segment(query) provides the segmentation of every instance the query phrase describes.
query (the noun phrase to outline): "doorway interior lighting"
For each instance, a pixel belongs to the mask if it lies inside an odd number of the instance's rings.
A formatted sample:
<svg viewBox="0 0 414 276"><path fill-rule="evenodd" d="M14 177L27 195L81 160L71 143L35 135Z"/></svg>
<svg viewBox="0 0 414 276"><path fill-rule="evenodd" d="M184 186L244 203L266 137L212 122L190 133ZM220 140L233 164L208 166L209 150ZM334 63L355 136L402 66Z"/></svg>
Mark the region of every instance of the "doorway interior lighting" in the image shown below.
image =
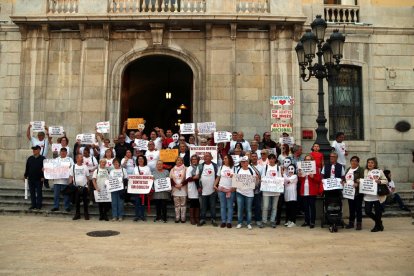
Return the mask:
<svg viewBox="0 0 414 276"><path fill-rule="evenodd" d="M171 99L172 95L172 93L170 92L166 92L165 95L166 99Z"/></svg>

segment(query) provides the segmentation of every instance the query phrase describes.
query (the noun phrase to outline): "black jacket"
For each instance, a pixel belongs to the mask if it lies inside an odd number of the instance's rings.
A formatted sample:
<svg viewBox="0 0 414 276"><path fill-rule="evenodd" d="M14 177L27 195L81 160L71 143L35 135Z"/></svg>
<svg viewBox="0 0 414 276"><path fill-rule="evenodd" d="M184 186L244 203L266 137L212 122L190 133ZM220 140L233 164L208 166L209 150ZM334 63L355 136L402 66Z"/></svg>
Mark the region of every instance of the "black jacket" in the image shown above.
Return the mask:
<svg viewBox="0 0 414 276"><path fill-rule="evenodd" d="M28 180L35 181L41 180L41 178L44 178L43 167L43 160L46 159L44 156L40 155L36 158L36 157L32 155L27 159L25 173L24 172L24 177L28 179Z"/></svg>

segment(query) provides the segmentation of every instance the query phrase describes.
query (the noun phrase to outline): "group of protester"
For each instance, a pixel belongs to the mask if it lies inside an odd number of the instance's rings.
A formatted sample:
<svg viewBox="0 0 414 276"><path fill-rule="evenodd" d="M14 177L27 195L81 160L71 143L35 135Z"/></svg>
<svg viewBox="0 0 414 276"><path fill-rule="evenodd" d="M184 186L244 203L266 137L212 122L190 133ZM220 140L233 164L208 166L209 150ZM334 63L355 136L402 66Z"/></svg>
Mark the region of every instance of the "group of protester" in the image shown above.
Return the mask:
<svg viewBox="0 0 414 276"><path fill-rule="evenodd" d="M376 222L372 232L383 231L382 217L384 197L358 193L359 179L372 178L376 185L388 185L392 195L399 202L401 209L409 210L402 202L399 196L394 193L395 187L392 182L390 172L386 175L380 170L380 175L372 175L372 171L379 169L376 158L368 158L364 169L360 165L360 159L356 156L350 157L350 167L346 168L347 153L343 133L339 133L332 145L333 149L329 157L329 164L324 164L324 156L319 150L319 145L315 143L310 153L302 157L302 147L298 145L279 144L272 140L270 132L265 132L261 138L257 133L252 141L245 140L243 132L233 132L232 141L225 143L217 143L217 162L212 162L213 156L209 153L205 153L202 163L197 155L190 156L189 147L193 145L216 145L213 137L183 136L157 128L151 131L149 137L138 131L130 131L127 136L126 123L122 132L111 146L111 141L97 132L98 141L96 145L82 145L78 140L71 149L66 135L56 141L61 144L60 152L52 152L54 158L71 162L70 177L63 179L53 179L54 201L53 211L59 210L60 193L64 193L64 207L67 212L71 212L71 197L73 195L76 209L73 220L80 219L80 202L83 201L84 214L85 220L89 219L88 205L93 204L93 190L101 191L110 177L121 179L126 187L129 175L150 175L154 180L170 177L172 190L160 192L151 191L149 195L126 194L126 190L111 192L112 202L98 202L100 220L110 220L107 213L112 209L112 221L122 221L124 217L124 206L126 202L135 204L135 221L146 220L145 211L145 197L150 196L156 206L155 222L167 222L167 205L172 196L174 204L176 223L185 223L187 218L187 203L189 203L189 217L191 224L201 226L206 225L208 209L212 226L219 226L216 211L217 196L220 202L220 228L232 228L233 208L237 206L237 228L242 228L244 219L248 229L252 229L253 216L259 228L269 226L274 228L281 223L281 212L284 204L286 209L286 219L284 225L289 228L295 227L297 214L303 211L305 215L305 221L301 226L314 228L316 217L315 199L322 194L341 197L342 191L323 191L322 179L334 177L353 182L356 190L354 199L348 199L350 213L347 228L362 229L362 202L365 201L365 214ZM42 209L42 187L45 181L43 173L43 161L47 156L52 141L47 132L39 132L36 137L32 136L29 124L26 135L32 144L33 155L28 158L24 176L28 180L31 199L31 209ZM260 188L260 181L263 177L284 179L284 193L262 192ZM255 182L254 189L237 189L232 187L232 178L238 174L254 175ZM159 150L165 148L177 148L179 153L175 163L167 163L160 159ZM310 174L297 169L298 162L313 160L316 165L316 173ZM136 149L135 139L148 139L148 150L144 151Z"/></svg>

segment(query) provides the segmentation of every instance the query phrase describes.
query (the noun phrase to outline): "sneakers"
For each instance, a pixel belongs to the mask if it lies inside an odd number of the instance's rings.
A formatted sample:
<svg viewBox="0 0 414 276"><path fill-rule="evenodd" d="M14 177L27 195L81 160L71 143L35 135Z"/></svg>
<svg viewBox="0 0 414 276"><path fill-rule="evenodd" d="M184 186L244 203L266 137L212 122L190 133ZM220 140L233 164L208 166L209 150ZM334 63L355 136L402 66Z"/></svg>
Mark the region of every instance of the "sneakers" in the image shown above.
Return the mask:
<svg viewBox="0 0 414 276"><path fill-rule="evenodd" d="M124 219L120 217L118 220L120 222L124 221L122 220Z"/></svg>
<svg viewBox="0 0 414 276"><path fill-rule="evenodd" d="M215 220L212 220L211 222L213 227L217 227L218 225Z"/></svg>
<svg viewBox="0 0 414 276"><path fill-rule="evenodd" d="M113 220L111 221L117 221L119 219L115 217L111 219Z"/></svg>
<svg viewBox="0 0 414 276"><path fill-rule="evenodd" d="M276 228L276 223L274 222L272 222L271 225L272 228Z"/></svg>
<svg viewBox="0 0 414 276"><path fill-rule="evenodd" d="M291 228L296 226L297 225L293 222L289 222L291 223L286 226L289 228Z"/></svg>
<svg viewBox="0 0 414 276"><path fill-rule="evenodd" d="M252 228L251 224L248 224L247 226L248 230L252 230Z"/></svg>
<svg viewBox="0 0 414 276"><path fill-rule="evenodd" d="M241 229L242 228L242 224L237 224L236 229Z"/></svg>
<svg viewBox="0 0 414 276"><path fill-rule="evenodd" d="M206 224L205 220L202 220L196 225L200 227L201 226L202 226Z"/></svg>
<svg viewBox="0 0 414 276"><path fill-rule="evenodd" d="M261 223L259 224L258 225L259 228L264 228L266 224L267 223Z"/></svg>
<svg viewBox="0 0 414 276"><path fill-rule="evenodd" d="M284 226L288 226L291 222L289 221L285 223Z"/></svg>

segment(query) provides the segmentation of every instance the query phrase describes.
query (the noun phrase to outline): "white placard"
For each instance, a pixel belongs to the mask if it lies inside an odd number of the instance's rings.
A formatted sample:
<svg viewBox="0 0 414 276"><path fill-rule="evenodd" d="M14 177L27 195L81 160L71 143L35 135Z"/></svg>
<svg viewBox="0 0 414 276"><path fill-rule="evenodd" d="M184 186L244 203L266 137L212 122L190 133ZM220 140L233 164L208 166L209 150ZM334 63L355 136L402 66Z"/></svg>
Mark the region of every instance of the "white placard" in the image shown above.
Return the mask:
<svg viewBox="0 0 414 276"><path fill-rule="evenodd" d="M343 189L342 184L341 186L341 181L343 181L339 178L329 178L327 179L323 179L322 181L323 183L323 187L325 191L335 190L339 189Z"/></svg>
<svg viewBox="0 0 414 276"><path fill-rule="evenodd" d="M95 134L91 133L88 133L84 134L79 134L76 136L76 140L80 140L80 143L83 144L91 145L96 144L96 139Z"/></svg>
<svg viewBox="0 0 414 276"><path fill-rule="evenodd" d="M293 118L293 114L292 110L273 109L272 109L271 112L271 118L274 119L289 119Z"/></svg>
<svg viewBox="0 0 414 276"><path fill-rule="evenodd" d="M372 179L366 178L368 179L360 179L359 188L359 192L363 194L373 195L377 195L377 186L373 179Z"/></svg>
<svg viewBox="0 0 414 276"><path fill-rule="evenodd" d="M98 192L97 190L94 190L94 198L96 202L110 202L112 201L111 194L107 189L108 188L104 187Z"/></svg>
<svg viewBox="0 0 414 276"><path fill-rule="evenodd" d="M99 133L109 133L110 129L110 122L108 121L104 121L106 122L98 122L96 125L96 131Z"/></svg>
<svg viewBox="0 0 414 276"><path fill-rule="evenodd" d="M150 191L152 187L153 181L153 176L151 175L129 175L128 178L128 193L133 194L148 194Z"/></svg>
<svg viewBox="0 0 414 276"><path fill-rule="evenodd" d="M232 187L242 190L254 190L255 188L256 177L254 175L246 174L234 174L232 180Z"/></svg>
<svg viewBox="0 0 414 276"><path fill-rule="evenodd" d="M260 190L264 192L268 192L283 193L284 191L284 178L280 177L262 177L261 180L261 185Z"/></svg>
<svg viewBox="0 0 414 276"><path fill-rule="evenodd" d="M149 142L148 140L140 139L135 139L134 141L135 145L134 149L135 148L139 150L144 150L144 151L148 150L148 142Z"/></svg>
<svg viewBox="0 0 414 276"><path fill-rule="evenodd" d="M171 182L169 177L165 178L156 179L154 182L154 188L155 192L171 191Z"/></svg>
<svg viewBox="0 0 414 276"><path fill-rule="evenodd" d="M109 179L105 181L105 184L107 187L108 192L113 192L118 191L124 189L122 178L114 177L109 177Z"/></svg>
<svg viewBox="0 0 414 276"><path fill-rule="evenodd" d="M211 134L211 133L216 131L216 122L204 122L202 123L197 123L198 134L203 135L207 135Z"/></svg>
<svg viewBox="0 0 414 276"><path fill-rule="evenodd" d="M49 129L49 136L54 137L63 137L64 135L64 130L63 126L50 126Z"/></svg>
<svg viewBox="0 0 414 276"><path fill-rule="evenodd" d="M294 97L290 96L271 96L270 103L273 105L285 106L289 105L293 105L295 101L294 102Z"/></svg>
<svg viewBox="0 0 414 276"><path fill-rule="evenodd" d="M59 143L53 143L51 147L52 147L52 152L58 152L59 154L61 147L62 149L62 145Z"/></svg>
<svg viewBox="0 0 414 276"><path fill-rule="evenodd" d="M286 144L287 144L291 147L295 144L295 140L294 137L290 136L288 137L281 137L279 138L279 142L281 145Z"/></svg>
<svg viewBox="0 0 414 276"><path fill-rule="evenodd" d="M225 131L216 131L218 132L214 132L214 141L217 145L217 143L226 142L230 142L232 137L232 133Z"/></svg>
<svg viewBox="0 0 414 276"><path fill-rule="evenodd" d="M64 179L69 178L71 163L69 160L53 159L45 159L44 161L43 159L44 177L47 179Z"/></svg>
<svg viewBox="0 0 414 276"><path fill-rule="evenodd" d="M343 190L343 197L348 199L352 199L353 200L355 196L355 190L354 183L351 179L351 181L347 181L344 185Z"/></svg>
<svg viewBox="0 0 414 276"><path fill-rule="evenodd" d="M297 166L298 170L300 169L304 173L312 174L316 174L316 163L313 159L312 161L305 161L297 162Z"/></svg>
<svg viewBox="0 0 414 276"><path fill-rule="evenodd" d="M184 124L180 124L180 133L181 135L188 134L195 134L195 124L193 123L182 123Z"/></svg>
<svg viewBox="0 0 414 276"><path fill-rule="evenodd" d="M33 132L44 132L45 130L45 122L43 121L31 121L30 124L32 126L31 128Z"/></svg>
<svg viewBox="0 0 414 276"><path fill-rule="evenodd" d="M216 163L217 165L217 146L191 146L190 149L190 156L193 156L195 153L200 159L200 164L204 163L204 154L208 152L211 153L212 157L212 162Z"/></svg>

